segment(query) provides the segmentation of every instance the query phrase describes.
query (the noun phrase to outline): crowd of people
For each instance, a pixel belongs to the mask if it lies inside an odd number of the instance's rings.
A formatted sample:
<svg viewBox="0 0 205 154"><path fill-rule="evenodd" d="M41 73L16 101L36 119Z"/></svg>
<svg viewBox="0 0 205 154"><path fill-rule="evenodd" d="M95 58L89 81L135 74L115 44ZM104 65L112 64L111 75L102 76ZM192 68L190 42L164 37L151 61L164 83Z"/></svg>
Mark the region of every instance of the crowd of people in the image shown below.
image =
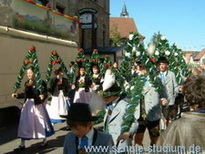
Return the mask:
<svg viewBox="0 0 205 154"><path fill-rule="evenodd" d="M25 102L22 109L18 129L18 137L22 139L18 148L13 150L18 151L25 150L25 141L31 139L43 139L41 146L45 147L48 143L47 137L53 135L54 131L53 127L55 123L67 122L67 129L71 131L66 135L64 145L64 154L79 154L85 152L85 146L116 146L119 153L127 152L124 147L131 146L143 147L143 140L146 129L148 130L150 139L150 147L155 148L158 146L164 146L168 145L175 146L184 146L188 147L193 144L200 146L201 150L205 150L203 127L203 123L205 114L205 100L204 93L205 77L201 75L191 75L184 78L184 85L178 85L176 79L175 74L169 70L169 63L166 58L162 57L157 63L158 70L155 75L158 85L154 85L150 80L150 76L144 64L139 61L135 62L131 74L139 79L143 78L144 82L140 99L138 103L132 112L134 118L130 121L131 125L127 131L121 132L125 115L131 98L121 91L124 87L120 86L118 82L118 67L115 62L114 65L107 68L104 74L100 73L100 69L98 65L91 66L92 76L86 75L86 69L83 65L79 66L72 83L64 75L65 71L60 67L54 71L54 77L50 80L48 85L42 81L43 91L38 89L36 84L34 67L30 66L27 70L27 76L28 80L25 83L25 93L13 93L11 97L18 98L25 98ZM103 122L103 130L97 130L93 127L96 122ZM69 70L70 73L75 73L73 69L74 62L71 62ZM111 147L107 153L113 153ZM188 104L184 110L183 106L184 104ZM48 102L49 95L51 99ZM103 120L100 121L100 115ZM129 81L125 82L129 85ZM181 113L186 110L187 112Z"/></svg>

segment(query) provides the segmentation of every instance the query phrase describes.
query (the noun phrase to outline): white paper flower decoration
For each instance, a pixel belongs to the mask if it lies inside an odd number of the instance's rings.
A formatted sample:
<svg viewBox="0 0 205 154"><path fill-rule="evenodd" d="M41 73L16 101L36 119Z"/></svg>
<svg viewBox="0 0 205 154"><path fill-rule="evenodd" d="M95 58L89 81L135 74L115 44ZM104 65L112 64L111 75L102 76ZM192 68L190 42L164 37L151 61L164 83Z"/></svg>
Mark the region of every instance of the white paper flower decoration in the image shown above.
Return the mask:
<svg viewBox="0 0 205 154"><path fill-rule="evenodd" d="M140 51L137 51L135 55L138 57L142 54L141 53Z"/></svg>
<svg viewBox="0 0 205 154"><path fill-rule="evenodd" d="M126 80L124 84L125 90L128 90L130 87L129 83L128 83Z"/></svg>
<svg viewBox="0 0 205 154"><path fill-rule="evenodd" d="M157 56L159 55L159 51L157 49L155 52L156 57Z"/></svg>
<svg viewBox="0 0 205 154"><path fill-rule="evenodd" d="M178 53L174 53L174 56L178 56Z"/></svg>
<svg viewBox="0 0 205 154"><path fill-rule="evenodd" d="M170 51L167 50L165 53L165 55L169 56L170 55Z"/></svg>
<svg viewBox="0 0 205 154"><path fill-rule="evenodd" d="M130 53L129 52L125 52L125 56L129 58L130 58Z"/></svg>
<svg viewBox="0 0 205 154"><path fill-rule="evenodd" d="M166 40L166 37L165 36L161 36L160 40L161 39L162 40Z"/></svg>
<svg viewBox="0 0 205 154"><path fill-rule="evenodd" d="M133 90L134 88L134 86L132 86L131 85L130 90Z"/></svg>
<svg viewBox="0 0 205 154"><path fill-rule="evenodd" d="M136 46L133 46L132 51L132 52L136 52Z"/></svg>
<svg viewBox="0 0 205 154"><path fill-rule="evenodd" d="M134 34L130 34L129 36L129 40L132 40L134 36Z"/></svg>
<svg viewBox="0 0 205 154"><path fill-rule="evenodd" d="M178 49L180 47L175 43L174 42L174 47L175 45Z"/></svg>

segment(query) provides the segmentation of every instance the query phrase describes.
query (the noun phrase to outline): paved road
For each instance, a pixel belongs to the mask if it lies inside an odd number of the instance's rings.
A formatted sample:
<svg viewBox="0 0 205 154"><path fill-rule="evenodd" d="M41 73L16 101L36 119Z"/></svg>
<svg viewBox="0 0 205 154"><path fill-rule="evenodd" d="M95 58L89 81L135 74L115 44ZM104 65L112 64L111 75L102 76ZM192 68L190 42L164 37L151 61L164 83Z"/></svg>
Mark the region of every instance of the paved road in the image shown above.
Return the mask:
<svg viewBox="0 0 205 154"><path fill-rule="evenodd" d="M63 150L63 144L65 135L69 132L65 130L65 123L61 124L54 124L55 134L47 139L49 140L48 145L48 146L44 148L40 148L40 144L41 140L30 140L26 142L26 148L23 152L19 152L19 153L24 154L42 154L46 153L55 154L61 154ZM13 149L17 147L20 143L20 139L16 137L17 133L17 124L2 128L0 128L0 154L14 154L18 152L13 152ZM148 146L150 141L149 141L147 132L146 131L144 142L144 146Z"/></svg>
<svg viewBox="0 0 205 154"><path fill-rule="evenodd" d="M55 135L52 136L48 138L49 142L48 141L48 146L44 148L40 148L40 146L41 140L30 140L26 142L26 149L22 152L18 152L24 154L29 154L40 153L38 154L45 153L49 153L53 154L62 153L63 149L63 146L64 138L68 131L65 130L65 123L61 124L55 124L54 127L55 131ZM0 130L0 154L8 153L16 153L12 151L15 148L20 144L20 139L16 137L17 135L17 124L11 126L2 128Z"/></svg>
<svg viewBox="0 0 205 154"><path fill-rule="evenodd" d="M55 134L47 139L49 140L48 145L48 146L44 148L40 148L40 146L41 140L30 140L26 142L26 148L23 152L19 152L17 153L26 154L42 154L46 153L53 154L61 154L63 150L64 137L68 132L65 128L66 124L64 123L60 124L54 124ZM16 137L17 135L17 123L15 123L7 127L0 128L0 154L14 154L18 152L13 152L13 149L19 146L20 142L20 139ZM148 146L150 142L148 137L148 133L146 131L144 141L143 143L146 148ZM94 127L98 127L102 125L98 125Z"/></svg>

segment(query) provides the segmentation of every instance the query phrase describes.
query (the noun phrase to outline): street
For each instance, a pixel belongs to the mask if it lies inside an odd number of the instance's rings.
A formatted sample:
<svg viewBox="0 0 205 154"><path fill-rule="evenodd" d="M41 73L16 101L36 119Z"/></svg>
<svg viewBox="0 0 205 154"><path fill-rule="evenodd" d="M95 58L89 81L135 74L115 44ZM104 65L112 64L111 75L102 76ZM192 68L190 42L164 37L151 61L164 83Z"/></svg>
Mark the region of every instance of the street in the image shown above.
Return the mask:
<svg viewBox="0 0 205 154"><path fill-rule="evenodd" d="M1 128L0 131L0 152L1 154L8 153L16 153L29 154L40 153L38 154L45 153L62 153L63 149L63 146L64 138L68 131L66 130L65 129L66 123L61 123L63 124L56 124L54 125L55 133L54 135L48 138L48 146L44 148L41 148L40 146L40 142L41 144L42 140L30 140L26 141L26 148L24 151L20 152L13 152L13 148L14 149L18 147L20 143L20 139L18 138L17 137L17 124L12 125L7 128L8 127Z"/></svg>
<svg viewBox="0 0 205 154"><path fill-rule="evenodd" d="M45 153L54 154L58 153L59 154L63 152L63 148L64 138L68 131L65 129L66 123L62 123L56 124L54 125L55 133L54 135L48 138L48 146L43 148L40 147L42 140L30 140L26 141L26 148L24 151L20 152L15 152L12 150L18 147L20 143L20 139L18 137L17 139L17 134L18 122L8 125L10 126L0 128L0 154L13 154L17 153L24 154L43 154ZM149 146L150 141L148 136L148 132L146 130L145 137L143 143L145 147ZM97 125L96 124L95 128L98 128L103 125L101 124Z"/></svg>

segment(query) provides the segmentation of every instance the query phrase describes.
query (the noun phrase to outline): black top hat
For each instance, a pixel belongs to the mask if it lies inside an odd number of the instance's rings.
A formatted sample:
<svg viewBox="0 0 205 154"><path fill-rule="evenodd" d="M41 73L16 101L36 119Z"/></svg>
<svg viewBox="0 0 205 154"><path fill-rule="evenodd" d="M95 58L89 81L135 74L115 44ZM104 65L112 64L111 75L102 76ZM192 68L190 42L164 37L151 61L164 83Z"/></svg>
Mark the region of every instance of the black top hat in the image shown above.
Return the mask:
<svg viewBox="0 0 205 154"><path fill-rule="evenodd" d="M68 112L67 119L67 120L74 121L80 121L84 122L89 121L93 121L97 120L97 117L96 116L92 116L90 109L88 104L82 103L73 103L75 104L71 104L71 105Z"/></svg>
<svg viewBox="0 0 205 154"><path fill-rule="evenodd" d="M157 64L161 63L165 63L168 64L168 61L166 57L159 57L158 62L157 60Z"/></svg>
<svg viewBox="0 0 205 154"><path fill-rule="evenodd" d="M114 83L110 88L104 91L103 92L103 97L117 96L121 93L121 89L117 83Z"/></svg>

